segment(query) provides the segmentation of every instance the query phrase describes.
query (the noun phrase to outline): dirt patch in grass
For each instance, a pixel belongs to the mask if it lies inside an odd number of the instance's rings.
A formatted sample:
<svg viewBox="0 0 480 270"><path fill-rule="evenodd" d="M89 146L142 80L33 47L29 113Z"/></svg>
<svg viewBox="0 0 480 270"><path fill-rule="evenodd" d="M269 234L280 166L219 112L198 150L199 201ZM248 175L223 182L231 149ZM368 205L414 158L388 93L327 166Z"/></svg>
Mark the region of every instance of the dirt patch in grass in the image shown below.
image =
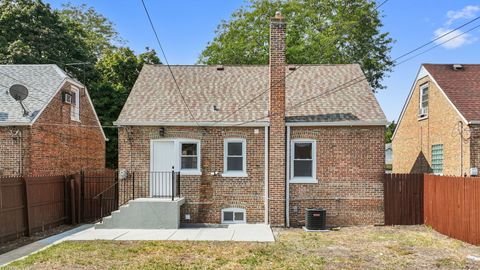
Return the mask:
<svg viewBox="0 0 480 270"><path fill-rule="evenodd" d="M443 236L424 226L375 227L374 226L342 228L338 231L325 233L307 233L299 229L276 229L277 242L273 243L164 241L99 241L65 242L12 264L11 268L52 269L254 269L480 269L480 263L467 259L468 255L480 256L480 248Z"/></svg>

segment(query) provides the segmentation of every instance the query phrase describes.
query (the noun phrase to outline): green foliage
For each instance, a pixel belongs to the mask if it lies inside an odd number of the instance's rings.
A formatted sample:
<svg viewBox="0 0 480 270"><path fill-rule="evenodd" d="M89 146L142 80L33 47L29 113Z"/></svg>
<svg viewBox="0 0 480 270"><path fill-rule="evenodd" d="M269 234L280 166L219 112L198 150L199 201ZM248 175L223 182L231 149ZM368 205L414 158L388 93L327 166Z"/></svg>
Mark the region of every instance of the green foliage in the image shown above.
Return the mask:
<svg viewBox="0 0 480 270"><path fill-rule="evenodd" d="M393 41L387 33L381 33L382 23L374 1L360 0L294 0L286 1L250 0L249 4L234 12L229 21L223 21L217 28L215 38L209 43L200 56L199 62L206 64L268 64L269 44L269 21L276 11L281 11L287 22L287 62L294 64L330 64L359 63L366 74L371 86L375 89L383 88L381 81L393 63L389 55Z"/></svg>
<svg viewBox="0 0 480 270"><path fill-rule="evenodd" d="M50 6L39 0L0 0L0 60L4 63L49 63L53 62L60 63L79 61L87 61L92 60L93 54L87 49L85 41L81 39L77 39L77 35L83 35L82 29L70 30L69 24L64 22L60 16L59 12L52 10Z"/></svg>
<svg viewBox="0 0 480 270"><path fill-rule="evenodd" d="M392 141L393 134L396 128L397 124L396 125L395 121L392 121L387 127L385 134L385 142L387 143L391 143Z"/></svg>

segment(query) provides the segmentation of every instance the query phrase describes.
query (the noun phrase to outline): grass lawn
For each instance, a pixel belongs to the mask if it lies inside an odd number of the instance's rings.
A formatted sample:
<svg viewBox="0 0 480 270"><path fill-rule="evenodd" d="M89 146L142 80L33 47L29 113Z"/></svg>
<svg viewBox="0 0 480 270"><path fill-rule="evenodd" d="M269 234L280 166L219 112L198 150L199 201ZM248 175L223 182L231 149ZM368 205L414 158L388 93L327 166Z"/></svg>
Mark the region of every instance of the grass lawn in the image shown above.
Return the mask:
<svg viewBox="0 0 480 270"><path fill-rule="evenodd" d="M323 233L306 233L299 229L276 229L277 243L226 242L156 241L101 241L65 242L28 257L9 266L13 268L46 269L191 269L414 269L480 269L480 263L467 259L468 255L480 256L480 248L443 236L424 226L377 227L369 226L343 228L338 231Z"/></svg>

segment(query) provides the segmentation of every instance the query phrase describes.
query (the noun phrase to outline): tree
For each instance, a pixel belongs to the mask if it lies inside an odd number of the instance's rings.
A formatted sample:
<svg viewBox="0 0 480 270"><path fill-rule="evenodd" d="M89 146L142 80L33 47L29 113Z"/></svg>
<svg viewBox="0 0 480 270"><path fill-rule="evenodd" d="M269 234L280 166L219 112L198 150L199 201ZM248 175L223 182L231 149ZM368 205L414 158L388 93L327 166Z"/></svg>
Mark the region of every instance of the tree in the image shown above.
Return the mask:
<svg viewBox="0 0 480 270"><path fill-rule="evenodd" d="M392 121L387 127L385 134L385 142L387 143L391 143L392 141L393 134L395 131L397 124L396 125L395 121Z"/></svg>
<svg viewBox="0 0 480 270"><path fill-rule="evenodd" d="M59 13L63 21L69 24L69 30L78 33L80 39L84 40L90 51L94 53L96 57L100 57L104 51L114 49L116 44L123 45L124 41L120 38L118 33L115 29L113 23L101 14L91 7L89 7L85 4L76 6L69 3L63 5Z"/></svg>
<svg viewBox="0 0 480 270"><path fill-rule="evenodd" d="M112 126L114 121L117 119L140 72L144 64L159 64L161 63L154 50L147 48L145 52L136 56L130 48L118 48L105 52L103 56L99 59L95 66L99 76L98 80L91 85L90 91L95 108L98 113L101 123L105 126ZM109 140L107 144L107 166L111 168L116 168L118 163L118 130L115 128L105 128L104 130L106 135Z"/></svg>
<svg viewBox="0 0 480 270"><path fill-rule="evenodd" d="M390 69L393 63L389 55L393 41L387 33L381 33L382 22L374 1L364 0L294 0L286 1L250 0L249 5L242 7L233 13L229 21L224 21L217 27L216 35L203 51L199 59L199 63L210 64L268 64L269 42L269 21L276 11L281 11L287 22L287 48L286 55L288 63L299 64L330 64L359 63L364 71L373 89L380 89L385 87L380 83L382 79Z"/></svg>
<svg viewBox="0 0 480 270"><path fill-rule="evenodd" d="M87 48L85 41L81 39L77 39L70 30L69 25L62 20L58 12L54 10L48 5L39 0L0 0L0 61L4 63L13 63L17 64L26 63L56 63L60 65L64 63L76 61L92 61L93 55ZM81 29L77 29L77 34L82 35L84 34Z"/></svg>

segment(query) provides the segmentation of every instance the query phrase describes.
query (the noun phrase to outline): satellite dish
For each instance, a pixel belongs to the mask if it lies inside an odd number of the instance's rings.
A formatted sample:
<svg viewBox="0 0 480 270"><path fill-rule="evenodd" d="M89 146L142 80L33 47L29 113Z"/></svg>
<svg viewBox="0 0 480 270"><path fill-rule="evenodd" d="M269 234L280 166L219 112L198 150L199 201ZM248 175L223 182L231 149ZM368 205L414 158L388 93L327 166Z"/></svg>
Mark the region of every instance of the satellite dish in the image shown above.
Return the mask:
<svg viewBox="0 0 480 270"><path fill-rule="evenodd" d="M23 85L19 84L15 84L11 86L9 90L10 95L16 100L18 101L22 101L27 98L28 94L28 89Z"/></svg>

